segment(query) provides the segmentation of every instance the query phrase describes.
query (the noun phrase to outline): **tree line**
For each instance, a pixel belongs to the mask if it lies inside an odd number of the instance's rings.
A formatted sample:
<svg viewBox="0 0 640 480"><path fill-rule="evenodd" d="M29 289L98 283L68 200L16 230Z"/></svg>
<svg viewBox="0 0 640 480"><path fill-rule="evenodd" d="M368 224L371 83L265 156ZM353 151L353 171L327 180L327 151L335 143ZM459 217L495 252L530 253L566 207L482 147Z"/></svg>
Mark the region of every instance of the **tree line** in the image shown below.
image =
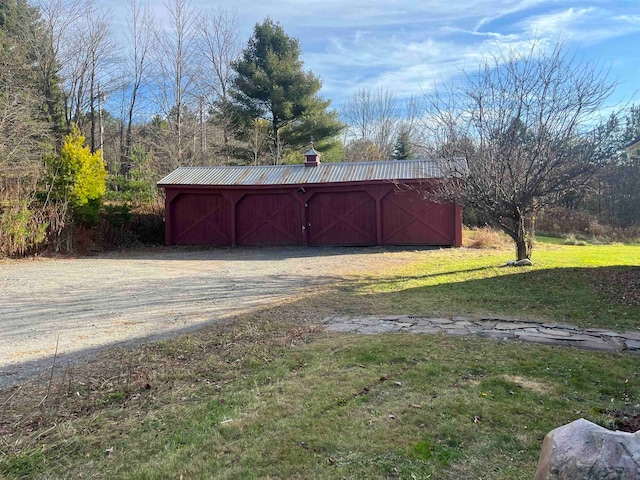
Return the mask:
<svg viewBox="0 0 640 480"><path fill-rule="evenodd" d="M109 208L113 212L152 204L157 198L156 180L178 166L300 163L301 153L313 143L327 161L367 161L425 157L439 158L445 170L459 157L467 158L468 172L450 172L453 177L465 175L466 180L424 195L462 202L481 211L487 222L497 225L515 239L518 257L529 256L535 215L550 204L586 208L609 217L622 226L638 225L638 161L624 152L623 146L640 134L640 109L632 107L599 122L595 119L615 85L597 65L577 60L560 45L546 54L535 45L527 53L510 52L487 58L477 71L467 72L459 83L401 101L390 89L358 88L337 111L320 93L322 81L303 65L300 43L269 17L255 26L247 43L240 42L238 18L232 10L199 9L187 0L164 0L168 23L160 24L146 4L131 0L124 32L115 32L111 16L93 0L50 0L35 7L26 0L0 0L0 135L0 255L20 254L47 246L71 246L73 228L80 224L95 225Z"/></svg>

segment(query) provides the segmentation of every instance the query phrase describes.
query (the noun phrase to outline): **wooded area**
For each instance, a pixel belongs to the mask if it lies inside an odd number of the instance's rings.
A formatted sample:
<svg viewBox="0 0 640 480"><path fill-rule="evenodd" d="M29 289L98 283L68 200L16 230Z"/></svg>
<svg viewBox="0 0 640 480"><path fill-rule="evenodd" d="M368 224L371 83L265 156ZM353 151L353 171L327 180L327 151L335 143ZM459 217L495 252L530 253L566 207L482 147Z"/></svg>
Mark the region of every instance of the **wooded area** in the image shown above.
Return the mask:
<svg viewBox="0 0 640 480"><path fill-rule="evenodd" d="M279 23L270 19L256 25L247 44L239 38L240 27L234 11L199 8L187 0L165 0L170 24L161 24L145 4L133 0L129 6L125 32L115 29L109 13L95 0L50 0L37 6L25 0L0 0L0 232L0 256L16 256L49 248L58 252L73 249L77 227L86 226L114 244L161 239L162 209L154 182L178 166L300 163L303 151L313 142L325 161L369 161L457 155L465 156L476 179L487 179L486 152L498 152L503 176L517 166L522 180L542 157L518 156L544 137L554 168L541 167L546 191L524 198L522 220L550 205L586 210L617 227L639 226L640 168L638 157L629 157L622 148L640 134L640 107L629 107L600 122L596 118L615 84L597 75L597 101L575 118L570 128L542 121L533 126L515 101L501 104L499 122L470 123L474 113L497 111L478 97L475 111L440 106L434 111L433 97L422 94L401 100L390 88L359 88L336 110L320 94L321 80L304 67L300 42L286 34ZM463 89L443 89L438 97L449 102L465 94L468 101L502 73L514 73L515 84L500 84L507 100L520 81L536 80L518 67L528 58L494 58L478 71L467 73ZM528 61L553 73L540 99L555 90L591 101L594 94L560 68L572 59L562 48L544 58L533 48ZM511 215L470 201L467 195L466 203L483 211L477 221L503 225ZM580 185L557 182L574 165L589 174L580 176ZM435 124L448 127L447 135L434 135ZM139 216L132 227L132 211Z"/></svg>

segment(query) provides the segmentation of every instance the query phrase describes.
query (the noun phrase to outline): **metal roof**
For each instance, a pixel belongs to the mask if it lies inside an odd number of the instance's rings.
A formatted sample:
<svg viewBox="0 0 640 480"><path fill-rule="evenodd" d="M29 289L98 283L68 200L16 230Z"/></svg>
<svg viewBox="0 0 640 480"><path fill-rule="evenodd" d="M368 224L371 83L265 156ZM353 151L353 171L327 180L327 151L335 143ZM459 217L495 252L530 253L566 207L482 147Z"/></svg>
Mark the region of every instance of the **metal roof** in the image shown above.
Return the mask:
<svg viewBox="0 0 640 480"><path fill-rule="evenodd" d="M183 185L253 186L262 185L291 185L337 183L365 181L377 181L414 180L430 178L444 178L443 169L440 168L441 162L425 159L410 160L346 163L325 163L310 168L301 164L288 165L180 167L158 182L158 186ZM456 158L456 170L466 167L466 160Z"/></svg>

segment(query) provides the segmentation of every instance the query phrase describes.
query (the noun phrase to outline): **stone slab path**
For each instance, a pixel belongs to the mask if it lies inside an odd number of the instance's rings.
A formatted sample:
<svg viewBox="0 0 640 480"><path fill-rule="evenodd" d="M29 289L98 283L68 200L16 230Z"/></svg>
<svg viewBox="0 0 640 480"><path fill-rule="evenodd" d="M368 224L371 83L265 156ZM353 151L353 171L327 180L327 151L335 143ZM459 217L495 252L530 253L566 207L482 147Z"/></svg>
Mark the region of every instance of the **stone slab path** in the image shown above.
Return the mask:
<svg viewBox="0 0 640 480"><path fill-rule="evenodd" d="M445 318L435 318L404 315L388 316L341 317L337 316L329 317L324 320L328 332L349 332L363 334L374 334L399 332L429 334L445 333L450 335L467 336L473 335L500 340L514 340L559 346L570 346L583 349L615 353L620 352L640 354L640 331L617 332L609 330L593 328L582 329L573 325L502 318L456 316Z"/></svg>

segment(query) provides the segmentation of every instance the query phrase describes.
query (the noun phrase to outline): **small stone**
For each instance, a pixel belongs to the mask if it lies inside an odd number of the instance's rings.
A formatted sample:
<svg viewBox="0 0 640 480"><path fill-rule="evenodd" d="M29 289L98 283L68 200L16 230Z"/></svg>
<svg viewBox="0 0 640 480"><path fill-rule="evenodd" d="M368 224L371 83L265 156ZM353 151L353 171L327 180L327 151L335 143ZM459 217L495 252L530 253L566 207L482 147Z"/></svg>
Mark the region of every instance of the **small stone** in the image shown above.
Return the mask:
<svg viewBox="0 0 640 480"><path fill-rule="evenodd" d="M610 336L615 336L619 335L618 333L610 331L611 330L596 328L588 328L583 330L588 333L603 334Z"/></svg>
<svg viewBox="0 0 640 480"><path fill-rule="evenodd" d="M485 328L473 325L471 326L466 327L470 332L476 334L481 332L485 330L483 329Z"/></svg>
<svg viewBox="0 0 640 480"><path fill-rule="evenodd" d="M452 324L453 322L453 320L452 319L444 318L430 318L426 320L434 324Z"/></svg>
<svg viewBox="0 0 640 480"><path fill-rule="evenodd" d="M628 339L640 341L640 332L632 331L626 331L621 335Z"/></svg>
<svg viewBox="0 0 640 480"><path fill-rule="evenodd" d="M435 326L433 325L435 324L428 319L420 319L415 325L420 327L424 326L431 327Z"/></svg>
<svg viewBox="0 0 640 480"><path fill-rule="evenodd" d="M492 329L496 326L498 322L495 320L479 320L475 322L475 323L485 329Z"/></svg>
<svg viewBox="0 0 640 480"><path fill-rule="evenodd" d="M550 431L544 439L540 458L534 480L586 479L595 480L606 480L610 479L629 480L637 479L640 462L640 432L630 433L609 431L584 419L580 419Z"/></svg>
<svg viewBox="0 0 640 480"><path fill-rule="evenodd" d="M433 326L425 325L414 325L408 330L412 333L429 334L434 334L438 333L442 331L441 329Z"/></svg>
<svg viewBox="0 0 640 480"><path fill-rule="evenodd" d="M499 322L494 328L497 330L512 330L529 328L533 327L531 323L526 323L522 322L518 323L513 323Z"/></svg>
<svg viewBox="0 0 640 480"><path fill-rule="evenodd" d="M377 325L369 325L361 326L357 331L362 334L374 334L387 333L398 332L401 328L400 326L394 323L393 324L389 323L381 323Z"/></svg>
<svg viewBox="0 0 640 480"><path fill-rule="evenodd" d="M570 332L562 329L556 328L548 328L540 327L542 328L538 328L538 332L542 334L555 336L558 337L568 337L572 334Z"/></svg>
<svg viewBox="0 0 640 480"><path fill-rule="evenodd" d="M628 340L624 343L626 343L626 348L629 350L640 350L640 341L634 340Z"/></svg>
<svg viewBox="0 0 640 480"><path fill-rule="evenodd" d="M455 326L458 327L467 327L473 325L471 322L467 321L455 321Z"/></svg>
<svg viewBox="0 0 640 480"><path fill-rule="evenodd" d="M523 332L522 333L518 332L516 335L518 340L528 342L544 344L549 345L567 345L566 340L568 339L560 338L555 338L548 335Z"/></svg>
<svg viewBox="0 0 640 480"><path fill-rule="evenodd" d="M476 318L471 316L456 315L458 316L452 316L452 320L457 322L460 321L467 321L472 322L476 321Z"/></svg>
<svg viewBox="0 0 640 480"><path fill-rule="evenodd" d="M351 321L360 325L373 326L379 325L383 323L379 319L375 318L367 317L368 318L354 319Z"/></svg>
<svg viewBox="0 0 640 480"><path fill-rule="evenodd" d="M480 337L484 338L488 338L500 340L512 340L516 338L516 334L506 331L483 331L479 333Z"/></svg>
<svg viewBox="0 0 640 480"><path fill-rule="evenodd" d="M578 327L571 325L567 324L555 323L543 323L542 326L546 328L560 329L574 331L578 331L579 329Z"/></svg>
<svg viewBox="0 0 640 480"><path fill-rule="evenodd" d="M449 335L458 336L466 336L471 335L471 333L468 329L464 328L447 328L446 331Z"/></svg>

